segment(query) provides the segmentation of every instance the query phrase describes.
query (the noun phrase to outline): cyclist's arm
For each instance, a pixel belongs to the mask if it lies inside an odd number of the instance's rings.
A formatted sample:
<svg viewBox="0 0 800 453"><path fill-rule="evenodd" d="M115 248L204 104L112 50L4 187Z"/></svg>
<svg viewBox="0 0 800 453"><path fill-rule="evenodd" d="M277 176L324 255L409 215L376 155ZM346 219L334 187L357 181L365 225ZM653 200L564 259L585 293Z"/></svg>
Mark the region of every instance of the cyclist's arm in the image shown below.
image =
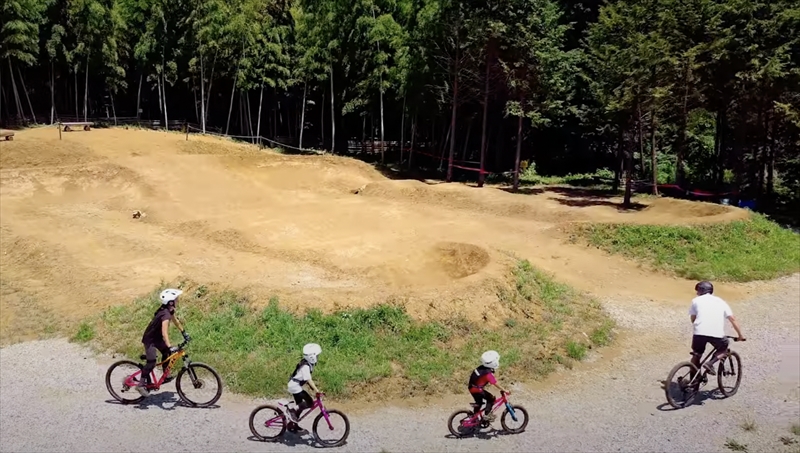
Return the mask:
<svg viewBox="0 0 800 453"><path fill-rule="evenodd" d="M727 319L729 320L737 333L739 339L743 339L744 337L741 331L741 329L737 321L733 315L729 315Z"/></svg>
<svg viewBox="0 0 800 453"><path fill-rule="evenodd" d="M177 316L173 315L173 319L176 325L181 332L182 333L184 333L185 330L184 327L180 321Z"/></svg>
<svg viewBox="0 0 800 453"><path fill-rule="evenodd" d="M168 333L169 321L170 320L166 319L162 322L162 336L167 347L167 349L171 347Z"/></svg>
<svg viewBox="0 0 800 453"><path fill-rule="evenodd" d="M309 379L307 382L307 383L312 390L316 393L321 393L314 383L313 379Z"/></svg>
<svg viewBox="0 0 800 453"><path fill-rule="evenodd" d="M489 381L488 384L497 387L501 392L509 394L511 393L498 383L496 379L493 375L490 375Z"/></svg>
<svg viewBox="0 0 800 453"><path fill-rule="evenodd" d="M696 319L696 315L691 315L690 318L691 322L694 323Z"/></svg>

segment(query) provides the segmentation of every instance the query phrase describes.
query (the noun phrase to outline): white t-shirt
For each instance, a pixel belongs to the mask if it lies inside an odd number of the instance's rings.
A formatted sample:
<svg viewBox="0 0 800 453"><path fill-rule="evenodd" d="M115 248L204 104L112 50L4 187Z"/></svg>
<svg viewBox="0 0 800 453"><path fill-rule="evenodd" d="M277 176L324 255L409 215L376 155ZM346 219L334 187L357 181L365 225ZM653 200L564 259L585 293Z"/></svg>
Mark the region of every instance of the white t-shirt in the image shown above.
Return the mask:
<svg viewBox="0 0 800 453"><path fill-rule="evenodd" d="M704 294L693 299L688 314L697 316L692 326L694 335L702 335L717 338L721 338L725 336L725 322L728 317L733 315L731 308L724 300L711 294Z"/></svg>
<svg viewBox="0 0 800 453"><path fill-rule="evenodd" d="M293 377L299 380L303 381L307 381L311 379L311 371L309 365L303 364L297 372ZM291 379L288 384L288 390L291 394L295 394L299 393L303 391L302 386L297 382Z"/></svg>

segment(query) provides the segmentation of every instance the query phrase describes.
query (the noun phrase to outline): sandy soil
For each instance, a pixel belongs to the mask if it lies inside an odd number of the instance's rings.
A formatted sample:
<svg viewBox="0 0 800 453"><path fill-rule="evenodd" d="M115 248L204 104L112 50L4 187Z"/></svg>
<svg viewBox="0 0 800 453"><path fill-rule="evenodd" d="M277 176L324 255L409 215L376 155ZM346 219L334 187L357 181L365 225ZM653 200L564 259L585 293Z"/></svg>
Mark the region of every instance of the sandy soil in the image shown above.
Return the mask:
<svg viewBox="0 0 800 453"><path fill-rule="evenodd" d="M289 307L365 306L391 298L403 300L411 314L422 319L461 312L474 319L497 319L493 281L502 278L513 257L525 258L568 283L602 297L639 303L648 299L670 305L684 304L694 283L642 270L637 264L593 250L565 243L557 228L565 222L683 223L723 221L747 217L747 212L737 208L667 199L643 200L638 210L619 211L618 201L560 189L514 194L494 188L479 189L459 184L429 184L412 180L390 180L362 161L332 156L287 156L220 139L143 130L101 129L64 133L62 141L54 127L18 131L13 142L0 141L0 337L21 339L43 321L26 318L31 309L68 323L107 306L123 303L165 281L186 277L196 281L245 287L260 301L277 294ZM727 285L719 294L733 301L744 298L766 284ZM135 209L145 214L132 219Z"/></svg>

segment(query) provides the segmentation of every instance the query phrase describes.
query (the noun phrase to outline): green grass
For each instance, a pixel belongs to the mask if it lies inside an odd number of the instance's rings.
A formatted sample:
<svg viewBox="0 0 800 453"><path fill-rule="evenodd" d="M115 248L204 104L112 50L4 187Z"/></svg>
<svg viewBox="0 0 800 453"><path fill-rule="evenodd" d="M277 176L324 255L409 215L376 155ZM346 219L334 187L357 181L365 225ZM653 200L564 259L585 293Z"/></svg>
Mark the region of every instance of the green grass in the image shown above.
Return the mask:
<svg viewBox="0 0 800 453"><path fill-rule="evenodd" d="M800 436L800 424L794 424L790 427L790 431L793 435L797 436Z"/></svg>
<svg viewBox="0 0 800 453"><path fill-rule="evenodd" d="M734 451L743 452L748 452L748 448L746 444L741 444L735 440L731 439L728 439L724 445L724 446L730 450Z"/></svg>
<svg viewBox="0 0 800 453"><path fill-rule="evenodd" d="M610 324L597 303L578 294L522 262L511 275L509 288L504 292L502 303L514 304L537 316L529 317L520 310L512 310L515 316L494 329L461 318L421 321L413 320L401 305L387 303L369 308L341 310L331 313L310 310L304 313L293 313L281 307L277 298L272 298L266 306L257 304L232 291L188 283L177 283L185 292L177 312L193 339L188 348L193 360L208 363L218 370L229 390L252 395L272 397L284 395L289 375L300 358L302 345L317 341L324 348L314 377L322 389L331 395L345 398L357 395L364 389L375 388L385 396L462 392L469 372L477 365L481 353L489 348L501 352L501 366L498 376L505 383L541 377L551 372L570 355L568 345L580 340L584 351L591 346L583 333L607 329L601 340L604 345L610 337ZM83 342L94 337L94 344L137 359L141 352L140 335L159 305L157 296L163 286L127 305L113 307L82 324L72 339ZM173 340L178 336L177 329L171 329Z"/></svg>
<svg viewBox="0 0 800 453"><path fill-rule="evenodd" d="M642 261L659 269L666 270L684 278L730 281L748 281L769 279L800 271L800 235L784 228L755 213L751 219L718 224L686 226L603 224L576 225L573 230L576 235L590 244L606 251Z"/></svg>

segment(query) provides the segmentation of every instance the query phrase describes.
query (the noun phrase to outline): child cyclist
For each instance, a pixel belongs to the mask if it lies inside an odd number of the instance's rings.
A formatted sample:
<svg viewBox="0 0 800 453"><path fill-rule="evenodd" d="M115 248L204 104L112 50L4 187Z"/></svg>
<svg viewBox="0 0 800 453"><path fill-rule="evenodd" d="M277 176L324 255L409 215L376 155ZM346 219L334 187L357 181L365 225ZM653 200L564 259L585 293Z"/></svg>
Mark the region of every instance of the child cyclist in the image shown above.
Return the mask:
<svg viewBox="0 0 800 453"><path fill-rule="evenodd" d="M288 410L290 421L287 428L294 433L299 430L297 423L303 411L313 406L314 401L307 391L302 388L306 383L317 394L322 394L316 386L312 378L312 374L321 352L321 345L314 343L308 343L303 348L303 358L297 365L288 382L288 391L293 395L297 408Z"/></svg>
<svg viewBox="0 0 800 453"><path fill-rule="evenodd" d="M510 395L510 392L497 383L494 373L499 366L500 354L492 349L483 353L481 357L481 365L476 368L471 374L469 379L468 388L475 401L476 406L475 413L479 412L484 401L486 402L484 414L487 421L491 422L495 420L495 415L491 413L493 405L496 399L494 395L483 388L487 385L494 385L502 392Z"/></svg>

